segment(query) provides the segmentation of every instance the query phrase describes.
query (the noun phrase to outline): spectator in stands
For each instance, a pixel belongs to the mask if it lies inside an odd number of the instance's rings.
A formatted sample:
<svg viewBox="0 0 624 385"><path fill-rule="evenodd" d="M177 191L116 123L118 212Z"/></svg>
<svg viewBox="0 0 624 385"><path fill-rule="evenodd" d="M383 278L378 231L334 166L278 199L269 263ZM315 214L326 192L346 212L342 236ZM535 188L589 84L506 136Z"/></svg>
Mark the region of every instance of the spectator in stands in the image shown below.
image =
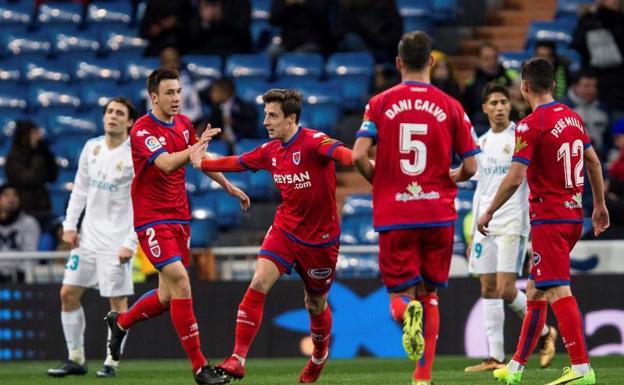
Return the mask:
<svg viewBox="0 0 624 385"><path fill-rule="evenodd" d="M520 84L521 86L521 81L520 77L516 77L512 80L512 84L509 86L510 100L512 109L510 115L511 121L518 122L526 117L531 112L531 108L526 102L524 98L521 93Z"/></svg>
<svg viewBox="0 0 624 385"><path fill-rule="evenodd" d="M461 100L461 96L459 86L455 77L453 69L448 57L443 53L439 51L433 51L432 54L435 60L434 64L431 71L431 84L432 84L451 96L458 100Z"/></svg>
<svg viewBox="0 0 624 385"><path fill-rule="evenodd" d="M35 218L23 212L20 206L20 202L18 193L15 187L9 184L5 184L0 187L0 251L36 251L38 245L40 233L40 228ZM22 282L24 279L24 269L29 267L22 261L4 261L0 263L0 282L15 281Z"/></svg>
<svg viewBox="0 0 624 385"><path fill-rule="evenodd" d="M188 32L187 24L191 14L191 4L190 0L149 0L146 5L144 15L140 25L140 36L148 40L149 44L146 49L145 55L157 56L163 48L167 46L186 47Z"/></svg>
<svg viewBox="0 0 624 385"><path fill-rule="evenodd" d="M277 56L282 52L286 51L291 52L321 52L326 53L328 50L329 38L328 31L329 33L330 0L273 0L271 6L270 23L281 28L281 44L271 47L270 51L272 56Z"/></svg>
<svg viewBox="0 0 624 385"><path fill-rule="evenodd" d="M576 76L572 85L567 93L567 97L561 101L572 108L582 117L585 128L592 141L593 146L604 161L608 149L606 145L609 143L609 116L598 97L598 81L595 75L589 72L583 71Z"/></svg>
<svg viewBox="0 0 624 385"><path fill-rule="evenodd" d="M581 54L583 68L593 70L597 74L599 94L613 113L613 121L617 120L624 115L624 61L624 14L620 0L597 0L595 6L588 9L586 13L580 16L571 45L575 49Z"/></svg>
<svg viewBox="0 0 624 385"><path fill-rule="evenodd" d="M202 117L202 108L199 94L192 79L190 74L182 64L178 50L174 47L170 46L165 48L161 51L159 56L161 69L176 71L179 73L180 84L183 89L181 107L181 111L194 123ZM151 107L151 100L147 99L148 111Z"/></svg>
<svg viewBox="0 0 624 385"><path fill-rule="evenodd" d="M401 82L400 74L397 70L396 67L388 64L384 65L376 65L374 70L373 83L373 90L372 94L378 94L396 85ZM356 115L358 120L361 120L360 111ZM350 131L349 135L353 136L354 132ZM349 138L350 140L353 138Z"/></svg>
<svg viewBox="0 0 624 385"><path fill-rule="evenodd" d="M257 112L255 106L248 104L237 96L234 82L228 78L222 78L215 81L208 90L208 99L210 107L210 114L207 121L214 127L221 128L222 132L220 139L228 143L231 147L235 144L237 140L243 139L256 138L257 116Z"/></svg>
<svg viewBox="0 0 624 385"><path fill-rule="evenodd" d="M337 43L337 51L371 51L377 63L394 63L396 55L396 42L400 40L403 32L403 21L394 0L338 0L336 19L333 27L334 39Z"/></svg>
<svg viewBox="0 0 624 385"><path fill-rule="evenodd" d="M49 194L45 184L55 181L58 175L58 168L53 155L44 139L43 130L30 120L23 120L17 122L12 145L6 160L6 173L8 182L16 188L24 211L37 219L41 228L46 229L48 223L52 216L52 209Z"/></svg>
<svg viewBox="0 0 624 385"><path fill-rule="evenodd" d="M502 85L506 87L510 86L515 75L508 71L500 64L498 55L499 53L498 49L492 42L486 42L478 48L478 64L472 77L467 81L463 100L465 109L477 131L480 135L488 129L488 120L481 108L482 100L482 92L485 85L491 82Z"/></svg>
<svg viewBox="0 0 624 385"><path fill-rule="evenodd" d="M570 68L569 70L570 63L569 59L558 55L556 51L556 44L551 41L538 41L534 48L534 56L543 58L549 61L555 67L555 78L556 86L553 95L555 99L560 100L566 97L566 92L569 86L571 79Z"/></svg>
<svg viewBox="0 0 624 385"><path fill-rule="evenodd" d="M250 0L199 0L196 11L190 20L190 52L201 54L218 54L225 55L233 53L249 53L252 47L250 31L251 15L251 5Z"/></svg>
<svg viewBox="0 0 624 385"><path fill-rule="evenodd" d="M614 144L619 153L618 157L608 165L608 180L606 198L607 207L612 215L612 225L624 226L624 117L614 124L612 133Z"/></svg>

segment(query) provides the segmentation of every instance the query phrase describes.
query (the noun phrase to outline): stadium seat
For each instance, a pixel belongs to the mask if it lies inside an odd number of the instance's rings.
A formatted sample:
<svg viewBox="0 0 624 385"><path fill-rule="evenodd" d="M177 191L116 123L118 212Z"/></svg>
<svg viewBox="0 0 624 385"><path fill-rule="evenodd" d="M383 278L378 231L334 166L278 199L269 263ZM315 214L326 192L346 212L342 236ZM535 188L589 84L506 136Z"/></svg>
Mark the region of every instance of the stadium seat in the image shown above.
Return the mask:
<svg viewBox="0 0 624 385"><path fill-rule="evenodd" d="M0 28L4 29L11 25L29 26L32 22L32 17L34 10L33 2L26 1L15 3L0 3Z"/></svg>
<svg viewBox="0 0 624 385"><path fill-rule="evenodd" d="M568 48L557 49L557 53L559 56L567 58L570 62L569 70L573 73L578 72L581 68L581 57L578 51Z"/></svg>
<svg viewBox="0 0 624 385"><path fill-rule="evenodd" d="M222 73L223 61L221 57L217 55L187 55L182 58L182 61L186 67L187 71L189 72L197 89L201 91L207 89L213 81L222 77Z"/></svg>
<svg viewBox="0 0 624 385"><path fill-rule="evenodd" d="M117 82L121 79L121 72L116 61L111 58L87 58L85 59L78 59L73 62L72 67L72 74L75 81L79 82L83 89L88 89L92 92L97 92L100 87L107 91L109 86ZM121 93L117 90L117 94Z"/></svg>
<svg viewBox="0 0 624 385"><path fill-rule="evenodd" d="M434 30L434 22L430 16L412 16L408 17L403 17L403 32L405 33L413 31L423 31L429 34L433 34Z"/></svg>
<svg viewBox="0 0 624 385"><path fill-rule="evenodd" d="M139 111L145 111L147 102L148 94L146 88L146 84L144 79L140 80L133 81L123 84L118 87L119 94L123 95L131 100L135 106Z"/></svg>
<svg viewBox="0 0 624 385"><path fill-rule="evenodd" d="M303 80L319 80L323 74L323 59L321 55L317 53L284 53L277 59L276 74L278 81L289 82L297 82Z"/></svg>
<svg viewBox="0 0 624 385"><path fill-rule="evenodd" d="M379 274L378 254L339 254L338 262L336 266L336 273L338 278L368 278L377 277Z"/></svg>
<svg viewBox="0 0 624 385"><path fill-rule="evenodd" d="M335 82L298 82L295 88L299 89L303 94L303 100L304 104L301 117L303 123L311 128L317 129L325 132L331 135L334 127L337 123L342 113L340 104L341 100L339 96L341 91L339 84Z"/></svg>
<svg viewBox="0 0 624 385"><path fill-rule="evenodd" d="M114 55L115 59L120 61L128 57L138 57L142 56L144 50L147 46L148 42L140 37L135 36L133 32L129 31L126 32L117 30L102 30L100 33L101 48L109 55Z"/></svg>
<svg viewBox="0 0 624 385"><path fill-rule="evenodd" d="M433 10L433 5L431 0L397 0L396 4L400 14L403 17L430 17Z"/></svg>
<svg viewBox="0 0 624 385"><path fill-rule="evenodd" d="M228 143L222 140L211 140L210 142L207 150L209 153L219 157L221 157L229 155L230 151Z"/></svg>
<svg viewBox="0 0 624 385"><path fill-rule="evenodd" d="M87 59L91 56L94 57L100 50L101 45L97 33L87 32L74 32L74 33L66 31L67 32L59 32L52 36L51 54L56 57L60 57L64 60L70 59Z"/></svg>
<svg viewBox="0 0 624 385"><path fill-rule="evenodd" d="M29 58L44 58L48 56L51 49L50 36L44 32L31 32L20 29L6 28L3 27L0 33L0 56L19 56L24 59Z"/></svg>
<svg viewBox="0 0 624 385"><path fill-rule="evenodd" d="M271 63L269 57L263 53L257 54L234 54L229 56L226 61L225 70L226 75L233 78L240 78L264 80L268 80L271 76Z"/></svg>
<svg viewBox="0 0 624 385"><path fill-rule="evenodd" d="M64 185L56 185L52 186L49 190L49 194L52 207L52 213L54 217L60 217L65 215L67 206L71 192L72 183L67 183Z"/></svg>
<svg viewBox="0 0 624 385"><path fill-rule="evenodd" d="M73 2L47 2L40 5L38 9L37 21L41 28L47 28L52 24L62 24L69 28L77 28L82 22L83 9L81 4Z"/></svg>
<svg viewBox="0 0 624 385"><path fill-rule="evenodd" d="M210 208L196 207L191 208L191 214L192 218L190 224L191 229L190 246L192 248L204 248L210 246L216 239L218 235L217 228L218 230L218 225L214 211Z"/></svg>
<svg viewBox="0 0 624 385"><path fill-rule="evenodd" d="M46 127L49 133L58 138L63 136L74 135L96 136L98 132L98 126L97 121L101 118L101 114L89 113L79 113L81 114L61 115L49 115Z"/></svg>
<svg viewBox="0 0 624 385"><path fill-rule="evenodd" d="M562 17L572 16L577 17L582 7L586 7L590 6L595 2L592 0L558 0L557 3L556 18L558 19Z"/></svg>
<svg viewBox="0 0 624 385"><path fill-rule="evenodd" d="M355 53L337 53L333 54L328 58L326 66L326 72L330 80L336 80L340 87L344 106L349 109L361 108L364 104L364 100L368 94L372 78L374 59L370 53L357 52Z"/></svg>
<svg viewBox="0 0 624 385"><path fill-rule="evenodd" d="M268 20L258 19L252 19L250 27L250 30L253 46L256 51L263 51L272 41L276 37L280 35L280 29L270 24Z"/></svg>
<svg viewBox="0 0 624 385"><path fill-rule="evenodd" d="M132 20L132 1L119 0L117 1L93 1L88 5L86 19L88 25L98 25L121 26L126 28L130 27Z"/></svg>
<svg viewBox="0 0 624 385"><path fill-rule="evenodd" d="M248 173L248 190L246 191L252 199L258 199L262 200L270 198L275 193L276 189L274 185L272 176L269 172L261 170L262 171ZM236 151L238 156L250 151L268 141L268 139L243 139L237 144Z"/></svg>
<svg viewBox="0 0 624 385"><path fill-rule="evenodd" d="M243 216L240 206L240 202L237 198L232 196L221 188L208 191L209 198L215 202L215 211L219 227L231 228L238 225L242 222Z"/></svg>
<svg viewBox="0 0 624 385"><path fill-rule="evenodd" d="M252 9L251 16L253 20L268 20L270 17L271 4L271 0L252 0L251 3Z"/></svg>
<svg viewBox="0 0 624 385"><path fill-rule="evenodd" d="M459 8L458 0L433 0L433 12L435 20L440 21L450 21L455 19Z"/></svg>
<svg viewBox="0 0 624 385"><path fill-rule="evenodd" d="M266 91L275 86L275 84L262 80L243 78L235 79L236 91L237 95L243 100L249 103L257 105L262 105L263 103L261 97Z"/></svg>
<svg viewBox="0 0 624 385"><path fill-rule="evenodd" d="M26 93L22 88L16 88L0 87L0 114L6 114L8 113L14 115L23 112L28 106L27 98Z"/></svg>
<svg viewBox="0 0 624 385"><path fill-rule="evenodd" d="M134 60L130 60L122 63L122 78L126 81L136 81L138 80L145 81L151 72L160 67L160 64L158 58L152 57L143 57Z"/></svg>
<svg viewBox="0 0 624 385"><path fill-rule="evenodd" d="M372 223L372 217L368 216L351 216L343 219L341 225L342 231L340 240L341 244L347 245L368 244L378 244L378 233L374 231Z"/></svg>
<svg viewBox="0 0 624 385"><path fill-rule="evenodd" d="M57 83L55 84L32 84L29 90L28 99L29 108L34 110L45 109L49 112L64 113L71 114L80 107L81 103L77 90L62 84Z"/></svg>
<svg viewBox="0 0 624 385"><path fill-rule="evenodd" d="M526 46L528 49L532 49L537 41L551 41L555 42L558 48L567 48L572 40L572 34L576 25L577 24L566 20L555 20L551 21L531 22L527 35Z"/></svg>
<svg viewBox="0 0 624 385"><path fill-rule="evenodd" d="M342 210L342 217L343 219L350 216L372 216L372 194L352 194L346 196Z"/></svg>
<svg viewBox="0 0 624 385"><path fill-rule="evenodd" d="M527 51L514 52L510 51L500 52L499 59L505 69L513 70L518 71L521 69L522 63L531 57L531 53Z"/></svg>
<svg viewBox="0 0 624 385"><path fill-rule="evenodd" d="M58 164L65 168L76 170L77 167L81 151L87 141L95 136L93 133L79 133L74 132L72 133L62 133L56 136L52 145L52 151L56 156ZM81 123L86 125L88 124L92 124L93 122L82 121Z"/></svg>
<svg viewBox="0 0 624 385"><path fill-rule="evenodd" d="M81 103L81 108L85 110L94 110L101 111L108 101L110 99L118 96L122 96L122 92L120 91L119 86L111 82L108 84L103 84L97 87L81 87L80 91Z"/></svg>
<svg viewBox="0 0 624 385"><path fill-rule="evenodd" d="M35 83L39 85L49 83L68 83L71 79L71 75L66 64L60 60L56 61L34 59L25 61L22 70L22 80L29 83Z"/></svg>
<svg viewBox="0 0 624 385"><path fill-rule="evenodd" d="M21 76L22 66L19 60L0 60L0 86L5 87L9 89L17 85L21 80Z"/></svg>
<svg viewBox="0 0 624 385"><path fill-rule="evenodd" d="M472 210L472 202L474 194L474 190L468 189L459 188L455 202L456 209L459 215L463 216ZM463 225L459 227L463 229Z"/></svg>

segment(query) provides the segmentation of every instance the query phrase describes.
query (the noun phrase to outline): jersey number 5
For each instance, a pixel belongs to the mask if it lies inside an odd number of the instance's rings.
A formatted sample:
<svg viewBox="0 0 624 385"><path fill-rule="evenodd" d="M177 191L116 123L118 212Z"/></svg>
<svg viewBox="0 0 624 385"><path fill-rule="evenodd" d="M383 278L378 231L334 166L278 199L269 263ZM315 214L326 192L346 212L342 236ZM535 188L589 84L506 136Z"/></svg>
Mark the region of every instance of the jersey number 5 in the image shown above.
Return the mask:
<svg viewBox="0 0 624 385"><path fill-rule="evenodd" d="M574 168L574 186L581 186L585 183L583 177L581 174L583 167L583 144L582 140L578 139L572 143L572 150L570 147L570 143L566 142L561 145L557 152L557 162L563 160L563 164L565 179L565 188L573 188L572 175L572 168L571 163L572 161L571 156L575 157L580 156Z"/></svg>
<svg viewBox="0 0 624 385"><path fill-rule="evenodd" d="M421 174L426 169L426 161L427 149L425 143L419 140L411 138L415 135L427 135L427 125L423 124L401 123L400 128L400 152L403 154L409 154L414 150L414 155L413 159L400 159L400 166L403 173L409 175L413 176Z"/></svg>

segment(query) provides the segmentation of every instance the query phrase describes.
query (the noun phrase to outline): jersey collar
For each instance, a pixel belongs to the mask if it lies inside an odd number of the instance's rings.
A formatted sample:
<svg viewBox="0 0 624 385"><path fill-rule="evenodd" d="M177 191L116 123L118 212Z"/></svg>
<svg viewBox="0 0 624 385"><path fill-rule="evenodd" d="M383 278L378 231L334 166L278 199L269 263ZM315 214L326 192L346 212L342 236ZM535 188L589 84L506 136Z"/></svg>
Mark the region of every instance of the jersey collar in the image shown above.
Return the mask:
<svg viewBox="0 0 624 385"><path fill-rule="evenodd" d="M295 141L301 132L302 130L301 126L299 126L297 131L295 135L289 140L286 142L281 144L282 147L287 147Z"/></svg>
<svg viewBox="0 0 624 385"><path fill-rule="evenodd" d="M402 84L409 85L427 86L428 86L432 85L429 83L417 81L403 81Z"/></svg>
<svg viewBox="0 0 624 385"><path fill-rule="evenodd" d="M552 101L544 104L542 104L536 107L536 109L542 108L545 107L549 107L554 105L559 104L559 101L555 100Z"/></svg>
<svg viewBox="0 0 624 385"><path fill-rule="evenodd" d="M161 120L156 117L151 110L149 111L148 112L148 116L155 122L159 125L168 128L173 128L175 124L175 116L171 123L168 123Z"/></svg>

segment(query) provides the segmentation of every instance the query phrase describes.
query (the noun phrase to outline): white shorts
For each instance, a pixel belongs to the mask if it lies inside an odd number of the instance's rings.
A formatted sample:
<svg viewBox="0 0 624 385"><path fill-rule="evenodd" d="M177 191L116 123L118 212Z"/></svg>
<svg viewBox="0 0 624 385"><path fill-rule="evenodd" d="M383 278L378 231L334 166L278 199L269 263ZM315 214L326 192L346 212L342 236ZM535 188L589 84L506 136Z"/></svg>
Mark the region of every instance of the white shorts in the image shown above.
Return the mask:
<svg viewBox="0 0 624 385"><path fill-rule="evenodd" d="M134 294L132 278L132 259L129 263L120 264L118 255L108 254L96 254L77 247L71 251L65 267L63 284L71 285L88 288L98 288L102 297L112 297L129 296Z"/></svg>
<svg viewBox="0 0 624 385"><path fill-rule="evenodd" d="M522 272L526 252L527 242L527 237L520 235L512 235L508 234L500 235L490 235L486 237L479 232L475 232L469 260L469 272L479 274L493 274L498 272L509 273L516 273L520 276Z"/></svg>

